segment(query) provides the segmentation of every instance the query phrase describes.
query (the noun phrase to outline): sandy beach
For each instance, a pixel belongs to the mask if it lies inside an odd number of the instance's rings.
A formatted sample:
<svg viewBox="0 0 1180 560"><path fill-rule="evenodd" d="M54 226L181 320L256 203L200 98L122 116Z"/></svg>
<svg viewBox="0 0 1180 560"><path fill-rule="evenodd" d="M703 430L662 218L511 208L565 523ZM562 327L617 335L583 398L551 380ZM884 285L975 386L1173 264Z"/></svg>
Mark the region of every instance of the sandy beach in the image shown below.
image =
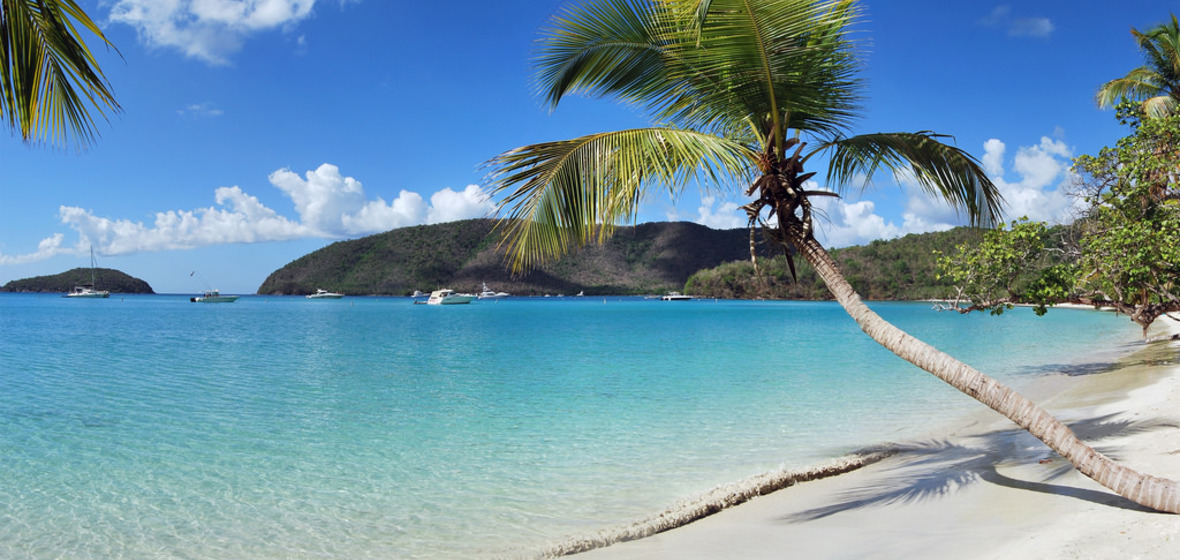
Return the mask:
<svg viewBox="0 0 1180 560"><path fill-rule="evenodd" d="M1150 512L1116 495L1075 471L1068 463L1003 417L979 405L981 410L948 429L938 430L922 441L900 442L909 449L851 473L798 484L751 500L685 526L576 555L587 560L650 559L784 558L927 559L963 558L982 559L1159 559L1180 557L1180 516ZM1025 392L1071 426L1081 438L1123 464L1157 476L1180 479L1180 369L1175 342L1147 345L1114 363L1069 375L1055 375ZM1164 318L1153 327L1153 336L1180 329ZM932 429L946 419L931 419Z"/></svg>

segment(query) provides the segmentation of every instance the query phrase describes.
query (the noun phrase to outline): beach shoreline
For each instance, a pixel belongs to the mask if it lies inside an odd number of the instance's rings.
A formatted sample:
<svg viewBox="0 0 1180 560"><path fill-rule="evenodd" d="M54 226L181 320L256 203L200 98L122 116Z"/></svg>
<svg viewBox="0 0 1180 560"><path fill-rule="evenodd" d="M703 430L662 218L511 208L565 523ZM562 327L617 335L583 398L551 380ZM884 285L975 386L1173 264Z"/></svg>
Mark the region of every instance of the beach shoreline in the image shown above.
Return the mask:
<svg viewBox="0 0 1180 560"><path fill-rule="evenodd" d="M679 527L598 548L577 554L578 558L610 560L680 558L882 558L1174 558L1180 556L1180 516L1148 512L1085 477L1040 442L998 414L982 407L948 425L937 422L921 440L902 444L901 452L869 461L865 466L831 477L797 482ZM1143 346L1123 357L1105 371L1053 376L1022 389L1091 444L1120 463L1153 475L1180 480L1180 370L1175 348L1166 342ZM1165 319L1152 326L1152 336L1180 333L1180 326ZM549 554L573 552L554 547Z"/></svg>

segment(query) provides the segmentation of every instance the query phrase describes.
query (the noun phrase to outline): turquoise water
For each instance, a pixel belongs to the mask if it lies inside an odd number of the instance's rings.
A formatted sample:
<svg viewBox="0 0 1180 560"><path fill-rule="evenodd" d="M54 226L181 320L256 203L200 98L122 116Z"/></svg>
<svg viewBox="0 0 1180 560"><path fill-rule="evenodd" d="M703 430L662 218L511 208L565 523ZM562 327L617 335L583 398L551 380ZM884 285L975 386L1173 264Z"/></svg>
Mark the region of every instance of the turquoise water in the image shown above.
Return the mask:
<svg viewBox="0 0 1180 560"><path fill-rule="evenodd" d="M533 551L559 540L644 517L682 498L779 467L802 467L875 443L918 436L943 419L980 406L876 346L832 303L562 298L512 299L461 306L414 306L405 298L348 298L331 302L279 297L244 297L235 304L190 304L185 296L113 296L108 300L74 301L55 296L0 294L0 558L384 559L484 557ZM1127 319L1090 311L1056 310L1041 319L1022 309L997 318L932 312L926 304L873 304L887 319L969 363L1011 383L1093 362L1092 352L1130 347L1139 332Z"/></svg>

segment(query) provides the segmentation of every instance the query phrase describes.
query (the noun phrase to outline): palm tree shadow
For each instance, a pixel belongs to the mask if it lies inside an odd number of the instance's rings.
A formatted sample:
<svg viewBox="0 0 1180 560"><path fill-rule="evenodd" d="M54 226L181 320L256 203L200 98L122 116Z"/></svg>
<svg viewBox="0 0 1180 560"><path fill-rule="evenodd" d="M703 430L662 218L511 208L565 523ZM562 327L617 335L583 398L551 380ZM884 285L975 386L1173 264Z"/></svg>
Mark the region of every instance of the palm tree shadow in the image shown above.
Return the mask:
<svg viewBox="0 0 1180 560"><path fill-rule="evenodd" d="M837 503L784 516L786 522L801 522L817 520L841 513L877 506L933 500L970 485L985 482L1009 488L1069 497L1122 509L1147 512L1151 510L1116 494L1047 482L1061 477L1073 470L1073 466L1024 430L1013 429L986 433L957 443L945 440L921 442L897 446L897 464L891 468L892 473L871 485L846 492ZM1089 442L1099 451L1115 460L1119 459L1117 451L1094 443L1114 437L1123 437L1161 429L1180 427L1176 423L1160 420L1130 421L1107 415L1068 424L1078 437ZM1020 480L1000 473L1000 467L1012 465L1037 465L1041 481Z"/></svg>

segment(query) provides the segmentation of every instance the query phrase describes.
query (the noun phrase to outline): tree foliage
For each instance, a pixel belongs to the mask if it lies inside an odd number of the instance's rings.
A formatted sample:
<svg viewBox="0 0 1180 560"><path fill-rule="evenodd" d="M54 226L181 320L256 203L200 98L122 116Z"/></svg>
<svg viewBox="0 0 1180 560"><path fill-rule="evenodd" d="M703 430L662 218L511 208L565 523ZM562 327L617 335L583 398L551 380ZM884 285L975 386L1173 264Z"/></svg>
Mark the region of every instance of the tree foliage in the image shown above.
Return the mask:
<svg viewBox="0 0 1180 560"><path fill-rule="evenodd" d="M1132 133L1093 156L1084 154L1075 160L1073 168L1078 177L1074 188L1085 208L1084 215L1065 230L1065 242L1061 251L1047 253L1042 243L1046 225L1033 222L1014 223L1012 228L990 231L978 248L961 247L940 259L940 269L955 282L958 300L969 300L969 304L953 306L963 312L987 309L996 314L1015 303L1033 303L1041 313L1049 305L1060 302L1078 302L1118 309L1146 330L1159 316L1180 310L1180 243L1180 142L1180 115L1152 118L1141 113L1140 105L1127 103L1120 107L1120 119L1131 127Z"/></svg>

